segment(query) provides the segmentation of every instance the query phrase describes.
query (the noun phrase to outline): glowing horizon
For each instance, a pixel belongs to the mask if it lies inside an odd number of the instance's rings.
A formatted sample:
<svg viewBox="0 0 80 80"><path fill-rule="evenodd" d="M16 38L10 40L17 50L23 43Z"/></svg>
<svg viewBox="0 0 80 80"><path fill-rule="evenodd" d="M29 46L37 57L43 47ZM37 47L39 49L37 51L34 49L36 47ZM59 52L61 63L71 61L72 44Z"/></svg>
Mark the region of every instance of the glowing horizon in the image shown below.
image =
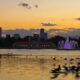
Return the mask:
<svg viewBox="0 0 80 80"><path fill-rule="evenodd" d="M76 19L80 17L80 13L79 8L80 10L80 3L79 5L80 1L78 0L64 0L66 1L62 0L1 0L0 3L0 25L3 29L7 30L5 29L36 29L45 28L46 30L53 29L61 29L76 28L80 28L80 20L78 20ZM20 5L18 4L22 2L24 2L28 4L33 8L29 9L28 9L22 6L18 6ZM57 24L54 26L42 26L41 23L46 23ZM34 5L38 5L38 8L35 8Z"/></svg>

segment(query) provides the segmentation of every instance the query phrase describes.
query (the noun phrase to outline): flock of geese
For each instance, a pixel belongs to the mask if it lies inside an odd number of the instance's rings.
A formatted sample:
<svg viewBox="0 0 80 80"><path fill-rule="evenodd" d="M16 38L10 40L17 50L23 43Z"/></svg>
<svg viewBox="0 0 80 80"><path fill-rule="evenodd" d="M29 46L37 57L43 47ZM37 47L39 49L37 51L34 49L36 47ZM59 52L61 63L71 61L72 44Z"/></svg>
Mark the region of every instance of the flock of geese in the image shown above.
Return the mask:
<svg viewBox="0 0 80 80"><path fill-rule="evenodd" d="M80 78L80 61L79 63L80 58L75 58L79 61L75 63L77 64L76 65L68 66L66 64L64 65L60 65L60 64L56 67L58 68L54 68L51 70L51 74L53 74L53 77L51 77L52 79L56 78L61 74L68 75L70 73L76 74L75 75L76 78ZM2 55L0 55L0 59L2 56L14 56L11 54L6 54L8 55L4 54ZM55 61L57 61L57 57L52 58L51 56L51 58ZM72 57L69 61L72 62L70 61L74 61L74 59ZM65 58L63 59L67 61L68 58ZM19 54L19 56L20 56L20 55ZM37 58L37 57L36 56L36 58ZM71 63L70 62L70 64L71 64Z"/></svg>
<svg viewBox="0 0 80 80"><path fill-rule="evenodd" d="M77 65L68 66L66 65L60 66L62 65L58 65L57 68L52 69L51 72L52 73L54 77L52 77L52 79L56 78L61 74L68 75L70 73L76 74L75 75L76 78L80 78L80 62L77 62Z"/></svg>

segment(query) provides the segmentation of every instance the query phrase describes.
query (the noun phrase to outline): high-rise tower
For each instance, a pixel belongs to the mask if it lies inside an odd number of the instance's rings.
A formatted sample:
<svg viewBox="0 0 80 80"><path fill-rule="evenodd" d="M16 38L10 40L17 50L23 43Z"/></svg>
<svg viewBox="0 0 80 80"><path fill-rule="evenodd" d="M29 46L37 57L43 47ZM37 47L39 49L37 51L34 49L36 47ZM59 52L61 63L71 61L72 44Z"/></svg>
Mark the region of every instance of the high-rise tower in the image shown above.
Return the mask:
<svg viewBox="0 0 80 80"><path fill-rule="evenodd" d="M0 39L2 36L2 28L0 26Z"/></svg>
<svg viewBox="0 0 80 80"><path fill-rule="evenodd" d="M48 36L47 35L47 34L43 28L41 29L40 30L40 39L45 40L46 40Z"/></svg>

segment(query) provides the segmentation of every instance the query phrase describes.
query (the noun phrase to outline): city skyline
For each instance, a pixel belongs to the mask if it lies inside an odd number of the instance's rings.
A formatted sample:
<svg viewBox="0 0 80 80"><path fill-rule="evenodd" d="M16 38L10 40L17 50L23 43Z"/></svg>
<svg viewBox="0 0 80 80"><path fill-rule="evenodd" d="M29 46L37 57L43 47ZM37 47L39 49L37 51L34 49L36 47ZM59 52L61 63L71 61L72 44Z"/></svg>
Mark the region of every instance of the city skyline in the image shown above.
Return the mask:
<svg viewBox="0 0 80 80"><path fill-rule="evenodd" d="M79 12L80 4L79 6L80 1L78 0L66 0L68 1L60 0L3 0L1 1L0 2L0 25L4 30L13 29L25 29L29 30L30 29L38 29L43 28L47 30L52 29L60 29L64 30L65 33L67 31L65 30L70 30L70 28L72 28L79 29L80 27L80 10Z"/></svg>
<svg viewBox="0 0 80 80"><path fill-rule="evenodd" d="M53 37L59 35L59 36L70 37L74 37L79 38L80 36L80 29L71 28L69 29L64 30L62 29L51 29L46 31L47 30L45 30L48 34L48 37ZM40 29L32 29L28 30L22 29L8 30L3 30L3 27L2 29L2 36L6 36L6 34L14 35L15 34L20 34L22 38L23 37L28 35L31 36L34 34L39 34L40 33ZM64 31L64 35L63 33Z"/></svg>
<svg viewBox="0 0 80 80"><path fill-rule="evenodd" d="M14 33L13 36L9 33L10 34L5 34L4 38L2 35L3 33L2 32L2 28L0 28L0 45L1 43L0 47L3 48L15 48L24 49L22 48L29 49L56 49L54 48L59 49L65 49L69 50L74 49L79 49L79 46L80 36L77 37L76 35L74 38L69 36L68 37L64 37L59 35L57 35L53 37L49 37L47 32L46 32L44 28L41 28L39 31L39 33L33 33L32 36L30 34L26 34L24 37L20 37L22 36L18 33ZM20 32L22 32L21 30Z"/></svg>

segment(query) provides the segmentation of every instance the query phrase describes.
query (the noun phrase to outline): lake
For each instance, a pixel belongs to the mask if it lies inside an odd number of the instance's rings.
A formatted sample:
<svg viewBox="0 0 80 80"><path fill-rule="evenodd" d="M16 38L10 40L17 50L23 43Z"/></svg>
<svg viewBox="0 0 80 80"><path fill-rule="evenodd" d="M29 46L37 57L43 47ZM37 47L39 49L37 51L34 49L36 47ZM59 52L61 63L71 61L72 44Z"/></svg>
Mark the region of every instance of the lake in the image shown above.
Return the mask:
<svg viewBox="0 0 80 80"><path fill-rule="evenodd" d="M59 74L58 76L54 78L54 74L50 72L54 69L59 65L62 67L65 65L69 66L76 65L74 66L78 65L76 64L80 62L80 51L75 50L73 51L65 51L50 49L32 50L26 49L0 49L0 55L1 53L0 58L0 80L80 80L80 77L76 77L76 74L74 73L68 73L67 75L63 74Z"/></svg>

